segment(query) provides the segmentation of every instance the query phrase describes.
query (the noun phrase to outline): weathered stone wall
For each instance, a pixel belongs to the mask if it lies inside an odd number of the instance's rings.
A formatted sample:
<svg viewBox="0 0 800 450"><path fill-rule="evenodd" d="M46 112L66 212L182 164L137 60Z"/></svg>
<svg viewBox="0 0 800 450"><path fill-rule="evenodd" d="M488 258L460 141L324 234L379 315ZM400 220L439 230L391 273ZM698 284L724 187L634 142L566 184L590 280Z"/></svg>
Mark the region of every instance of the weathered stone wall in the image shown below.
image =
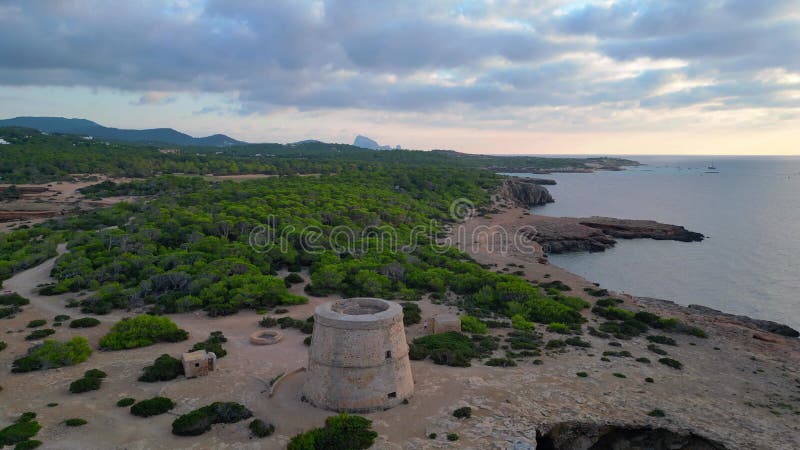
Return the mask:
<svg viewBox="0 0 800 450"><path fill-rule="evenodd" d="M316 310L312 343L309 352L308 374L304 389L304 397L313 405L330 410L350 412L365 412L392 408L413 394L413 382L403 321L402 309L398 304L379 299L347 299L320 305ZM355 308L350 305L356 301L369 307ZM356 314L347 314L346 310L360 312Z"/></svg>

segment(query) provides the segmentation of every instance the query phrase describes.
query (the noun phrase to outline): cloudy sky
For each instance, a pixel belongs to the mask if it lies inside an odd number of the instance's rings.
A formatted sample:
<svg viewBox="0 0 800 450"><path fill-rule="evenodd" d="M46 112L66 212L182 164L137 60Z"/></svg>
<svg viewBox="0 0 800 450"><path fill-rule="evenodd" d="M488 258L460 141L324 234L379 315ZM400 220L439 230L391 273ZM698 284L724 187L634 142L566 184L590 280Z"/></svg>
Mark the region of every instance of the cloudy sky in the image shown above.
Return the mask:
<svg viewBox="0 0 800 450"><path fill-rule="evenodd" d="M693 153L800 154L800 0L570 1L410 1L340 0L320 1L172 0L116 1L94 0L0 0L0 118L31 114L89 118L108 126L129 128L172 127L197 136L220 132L251 142L289 142L310 138L349 143L359 132L387 144L419 149L444 148L487 153Z"/></svg>

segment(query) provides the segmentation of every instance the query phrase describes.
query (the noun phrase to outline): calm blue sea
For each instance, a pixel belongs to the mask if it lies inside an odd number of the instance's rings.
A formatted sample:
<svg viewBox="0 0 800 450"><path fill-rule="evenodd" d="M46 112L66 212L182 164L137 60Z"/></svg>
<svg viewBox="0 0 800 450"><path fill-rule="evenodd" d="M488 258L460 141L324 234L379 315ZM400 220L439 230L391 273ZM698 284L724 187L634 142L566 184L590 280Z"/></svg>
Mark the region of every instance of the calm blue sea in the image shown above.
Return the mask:
<svg viewBox="0 0 800 450"><path fill-rule="evenodd" d="M551 256L551 262L612 289L635 295L669 299L681 304L701 304L727 312L778 321L800 330L800 157L722 157L642 156L629 158L648 165L619 172L601 172L589 174L557 174L540 176L557 180L557 186L547 186L556 200L554 204L535 208L534 213L553 216L604 216L653 220L684 226L691 230L705 234L708 238L700 243L642 240L620 241L614 249L600 253L581 253ZM715 166L720 174L705 173L709 165Z"/></svg>

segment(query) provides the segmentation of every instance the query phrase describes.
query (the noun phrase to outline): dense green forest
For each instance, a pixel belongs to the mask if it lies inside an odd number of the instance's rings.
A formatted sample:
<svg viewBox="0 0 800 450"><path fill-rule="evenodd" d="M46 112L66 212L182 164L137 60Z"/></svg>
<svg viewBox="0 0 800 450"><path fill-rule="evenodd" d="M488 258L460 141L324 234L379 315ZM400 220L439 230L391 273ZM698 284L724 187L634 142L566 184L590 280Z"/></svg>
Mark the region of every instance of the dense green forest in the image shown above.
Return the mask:
<svg viewBox="0 0 800 450"><path fill-rule="evenodd" d="M0 183L40 183L70 179L72 174L100 173L114 177L148 178L161 174L220 175L260 173L282 175L294 174L335 173L351 170L363 170L388 165L407 166L411 165L474 168L501 168L505 170L561 169L568 168L583 169L600 166L614 167L636 163L632 161L610 158L549 158L522 156L514 157L471 155L449 151L415 151L409 150L375 151L343 144L332 144L313 141L297 144L253 144L221 148L197 147L180 147L178 153L160 153L158 147L88 140L78 136L42 134L34 129L8 127L0 129L0 136L11 145L0 145Z"/></svg>

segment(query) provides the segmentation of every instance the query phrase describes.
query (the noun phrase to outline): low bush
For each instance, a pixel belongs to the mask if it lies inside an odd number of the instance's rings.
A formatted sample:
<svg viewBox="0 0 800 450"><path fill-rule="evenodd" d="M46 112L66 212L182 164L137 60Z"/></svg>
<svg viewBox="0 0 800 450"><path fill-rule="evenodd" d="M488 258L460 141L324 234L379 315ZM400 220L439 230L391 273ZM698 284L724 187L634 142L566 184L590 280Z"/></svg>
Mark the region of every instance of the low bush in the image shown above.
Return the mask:
<svg viewBox="0 0 800 450"><path fill-rule="evenodd" d="M249 428L253 435L259 438L267 437L273 434L275 430L275 426L272 424L268 424L263 421L259 419L255 419L249 423Z"/></svg>
<svg viewBox="0 0 800 450"><path fill-rule="evenodd" d="M289 328L294 328L306 334L311 334L313 331L313 316L305 320L306 321L290 318L292 317L282 317L276 320L279 325L282 329Z"/></svg>
<svg viewBox="0 0 800 450"><path fill-rule="evenodd" d="M517 350L536 350L540 348L542 344L542 338L540 334L528 331L515 331L508 333L506 340L512 349Z"/></svg>
<svg viewBox="0 0 800 450"><path fill-rule="evenodd" d="M460 440L459 439L459 435L456 433L449 433L445 436L447 440L452 442Z"/></svg>
<svg viewBox="0 0 800 450"><path fill-rule="evenodd" d="M646 364L650 364L651 362L648 358L644 357L639 357L641 358L637 358L636 361L642 363Z"/></svg>
<svg viewBox="0 0 800 450"><path fill-rule="evenodd" d="M34 319L36 320L32 320L27 324L27 328L36 328L42 326L44 326L47 322L47 320L43 319Z"/></svg>
<svg viewBox="0 0 800 450"><path fill-rule="evenodd" d="M12 424L0 430L0 447L15 445L28 440L32 437L36 435L41 428L41 424L24 414Z"/></svg>
<svg viewBox="0 0 800 450"><path fill-rule="evenodd" d="M528 320L520 314L516 314L511 317L511 327L516 330L525 331L530 331L534 330L535 326L534 322Z"/></svg>
<svg viewBox="0 0 800 450"><path fill-rule="evenodd" d="M558 302L574 310L579 311L589 307L590 303L578 297L574 297L570 296L564 297L560 296L556 298Z"/></svg>
<svg viewBox="0 0 800 450"><path fill-rule="evenodd" d="M595 305L601 307L608 307L617 305L623 303L623 300L615 298L607 297L609 298L604 298L600 299L595 302Z"/></svg>
<svg viewBox="0 0 800 450"><path fill-rule="evenodd" d="M91 317L85 317L78 319L72 320L69 325L70 328L88 328L96 326L102 323L98 319Z"/></svg>
<svg viewBox="0 0 800 450"><path fill-rule="evenodd" d="M194 351L203 350L214 353L219 358L225 357L227 353L221 344L228 341L221 331L214 331L207 340L196 344L189 351Z"/></svg>
<svg viewBox="0 0 800 450"><path fill-rule="evenodd" d="M604 318L611 320L631 320L635 318L635 314L631 311L621 308L614 306L603 307L599 306L595 306L592 310L592 312Z"/></svg>
<svg viewBox="0 0 800 450"><path fill-rule="evenodd" d="M552 288L561 291L572 291L571 287L558 280L555 280L550 282L540 283L539 286L544 289L547 290Z"/></svg>
<svg viewBox="0 0 800 450"><path fill-rule="evenodd" d="M625 374L619 373L613 373L612 375L618 378L627 378Z"/></svg>
<svg viewBox="0 0 800 450"><path fill-rule="evenodd" d="M66 315L58 315L54 317L54 322L64 322L68 320L70 320L70 316Z"/></svg>
<svg viewBox="0 0 800 450"><path fill-rule="evenodd" d="M564 342L568 345L574 346L577 347L587 348L591 347L591 343L580 338L581 337L574 336L573 337L567 338Z"/></svg>
<svg viewBox="0 0 800 450"><path fill-rule="evenodd" d="M2 351L6 349L8 345L5 341L0 341L0 351Z"/></svg>
<svg viewBox="0 0 800 450"><path fill-rule="evenodd" d="M674 359L670 358L660 358L658 361L663 364L667 366L677 370L681 370L683 366L684 365L680 362Z"/></svg>
<svg viewBox="0 0 800 450"><path fill-rule="evenodd" d="M277 319L268 316L264 316L259 322L259 326L263 327L268 328L274 327L278 325L278 323Z"/></svg>
<svg viewBox="0 0 800 450"><path fill-rule="evenodd" d="M464 407L460 407L453 411L452 416L459 419L467 418L471 418L472 414L472 410L470 406L466 406Z"/></svg>
<svg viewBox="0 0 800 450"><path fill-rule="evenodd" d="M167 317L147 315L140 315L135 317L123 319L115 324L107 335L100 340L100 347L104 349L113 350L130 349L148 346L160 342L178 342L188 339L188 333L180 328Z"/></svg>
<svg viewBox="0 0 800 450"><path fill-rule="evenodd" d="M12 306L8 307L1 307L0 310L0 318L6 318L11 317L18 313L20 310L20 308L16 306Z"/></svg>
<svg viewBox="0 0 800 450"><path fill-rule="evenodd" d="M576 376L584 378L588 377L588 374L589 373L581 371L583 372L578 372L577 371Z"/></svg>
<svg viewBox="0 0 800 450"><path fill-rule="evenodd" d="M0 306L11 306L18 307L27 305L30 303L28 299L23 297L16 293L12 293L8 294L0 294Z"/></svg>
<svg viewBox="0 0 800 450"><path fill-rule="evenodd" d="M472 316L464 315L460 317L462 331L471 333L480 334L486 334L488 331L488 326L477 318Z"/></svg>
<svg viewBox="0 0 800 450"><path fill-rule="evenodd" d="M89 422L81 418L71 418L66 420L65 419L64 424L70 427L76 427L84 425L88 423Z"/></svg>
<svg viewBox="0 0 800 450"><path fill-rule="evenodd" d="M372 446L377 435L371 428L372 421L360 416L344 414L340 414L335 416L331 416L326 419L324 427L313 429L295 436L288 443L287 450L363 450Z"/></svg>
<svg viewBox="0 0 800 450"><path fill-rule="evenodd" d="M645 382L650 383L654 383L654 379L650 377L646 377L645 380Z"/></svg>
<svg viewBox="0 0 800 450"><path fill-rule="evenodd" d="M606 289L593 288L587 287L588 288L584 288L584 291L588 293L590 295L594 297L604 297L609 295L609 291Z"/></svg>
<svg viewBox="0 0 800 450"><path fill-rule="evenodd" d="M143 373L138 379L139 381L148 382L168 381L176 378L180 375L184 375L184 369L181 361L167 354L163 354L154 361L153 365L144 367Z"/></svg>
<svg viewBox="0 0 800 450"><path fill-rule="evenodd" d="M60 342L52 340L45 340L42 344L35 346L28 350L28 354L14 361L12 365L12 372L16 373L20 373L74 365L84 361L91 355L92 351L85 337L76 336L65 342Z"/></svg>
<svg viewBox="0 0 800 450"><path fill-rule="evenodd" d="M429 439L433 439L432 440L437 438L438 436L438 434L436 433L430 433L428 436Z"/></svg>
<svg viewBox="0 0 800 450"><path fill-rule="evenodd" d="M673 339L669 337L661 335L651 335L647 336L647 340L653 343L673 346L677 346L677 342Z"/></svg>
<svg viewBox="0 0 800 450"><path fill-rule="evenodd" d="M116 406L121 407L127 407L132 405L137 401L133 398L127 397L128 398L124 398L117 401Z"/></svg>
<svg viewBox="0 0 800 450"><path fill-rule="evenodd" d="M595 328L590 326L588 329L589 334L592 336L605 339L609 339L611 336L610 334L603 332L600 331Z"/></svg>
<svg viewBox="0 0 800 450"><path fill-rule="evenodd" d="M602 355L606 357L632 357L632 354L628 351L622 350L624 351L604 351Z"/></svg>
<svg viewBox="0 0 800 450"><path fill-rule="evenodd" d="M647 347L648 350L659 355L667 355L668 353L660 347L654 344L649 344Z"/></svg>
<svg viewBox="0 0 800 450"><path fill-rule="evenodd" d="M174 408L175 404L171 399L164 397L157 396L150 399L140 401L132 405L130 409L131 414L141 417L149 417L162 414Z"/></svg>
<svg viewBox="0 0 800 450"><path fill-rule="evenodd" d="M45 329L39 329L35 330L24 338L29 341L42 339L56 333L55 330L50 328Z"/></svg>
<svg viewBox="0 0 800 450"><path fill-rule="evenodd" d="M14 450L31 450L37 448L42 445L42 441L36 440L26 440L18 443L14 446Z"/></svg>
<svg viewBox="0 0 800 450"><path fill-rule="evenodd" d="M213 424L222 423L234 423L252 417L252 412L242 405L234 402L216 402L192 411L177 418L172 424L172 433L181 436L194 436L202 434L210 430Z"/></svg>
<svg viewBox="0 0 800 450"><path fill-rule="evenodd" d="M284 279L287 285L302 283L305 279L298 273L292 272L287 275Z"/></svg>
<svg viewBox="0 0 800 450"><path fill-rule="evenodd" d="M104 371L97 369L90 369L84 373L84 377L87 378L98 378L102 379L107 377L107 375Z"/></svg>
<svg viewBox="0 0 800 450"><path fill-rule="evenodd" d="M548 324L547 330L551 332L562 334L572 334L572 329L567 325L562 323L555 322Z"/></svg>
<svg viewBox="0 0 800 450"><path fill-rule="evenodd" d="M422 318L421 313L421 309L418 304L411 302L402 302L401 304L403 311L403 322L405 326L416 324L420 322Z"/></svg>
<svg viewBox="0 0 800 450"><path fill-rule="evenodd" d="M548 341L545 346L546 349L557 349L565 347L567 345L565 341L558 339L554 339L549 341Z"/></svg>
<svg viewBox="0 0 800 450"><path fill-rule="evenodd" d="M75 381L70 384L69 389L70 393L81 393L96 390L100 388L102 382L102 378L88 378L84 377Z"/></svg>
<svg viewBox="0 0 800 450"><path fill-rule="evenodd" d="M517 366L516 362L512 359L506 358L492 358L488 360L484 363L488 366L505 367L515 367Z"/></svg>
<svg viewBox="0 0 800 450"><path fill-rule="evenodd" d="M648 416L653 417L662 418L666 416L665 412L663 410L659 409L654 409L647 413Z"/></svg>
<svg viewBox="0 0 800 450"><path fill-rule="evenodd" d="M474 340L463 334L451 330L451 332L429 335L415 339L410 347L409 355L411 359L420 360L430 356L434 363L444 365L463 367L469 367L471 359L489 355L496 346L496 342L491 337L481 338Z"/></svg>
<svg viewBox="0 0 800 450"><path fill-rule="evenodd" d="M610 321L602 323L598 327L600 331L611 334L618 339L629 339L640 335L648 330L648 326L642 322L634 319L627 319L629 320L617 321Z"/></svg>

